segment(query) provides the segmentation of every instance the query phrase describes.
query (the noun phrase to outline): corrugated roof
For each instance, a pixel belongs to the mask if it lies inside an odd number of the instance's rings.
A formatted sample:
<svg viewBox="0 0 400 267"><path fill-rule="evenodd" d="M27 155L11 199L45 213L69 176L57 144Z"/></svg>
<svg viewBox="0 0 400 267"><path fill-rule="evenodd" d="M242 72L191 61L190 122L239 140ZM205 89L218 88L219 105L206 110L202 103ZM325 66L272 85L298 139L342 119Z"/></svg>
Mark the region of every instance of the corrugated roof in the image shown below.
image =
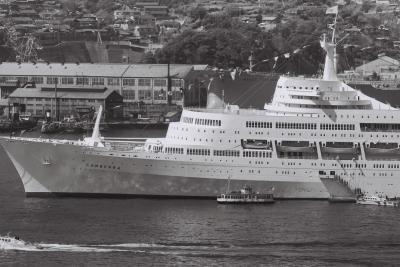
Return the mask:
<svg viewBox="0 0 400 267"><path fill-rule="evenodd" d="M59 63L53 63L49 64L45 63L39 63L35 64L31 63L9 63L8 62L0 64L0 75L21 76L33 76L37 75L42 76L91 76L114 77L121 77L121 74L127 69L129 65L123 64L101 64L79 63L81 64L67 63L63 64Z"/></svg>
<svg viewBox="0 0 400 267"><path fill-rule="evenodd" d="M158 77L167 77L168 71L168 64L139 64L137 65L131 65L127 70L124 75L124 77L141 77L145 78ZM175 65L170 64L170 76L174 78L183 78L193 69L192 65Z"/></svg>
<svg viewBox="0 0 400 267"><path fill-rule="evenodd" d="M378 58L363 65L356 67L356 69L355 70L359 72L362 71L371 71L375 70L379 71L380 66L381 67L392 66L399 66L399 61L395 59L391 58L387 56L382 56Z"/></svg>
<svg viewBox="0 0 400 267"><path fill-rule="evenodd" d="M57 92L57 97L60 99L106 99L109 95L115 91L115 90L108 88L103 91L93 90L93 92L83 91L61 91ZM9 95L9 98L23 98L27 97L40 98L55 98L55 91L44 91L39 88L17 88L13 93Z"/></svg>
<svg viewBox="0 0 400 267"><path fill-rule="evenodd" d="M0 76L72 76L113 77L141 77L145 78L158 77L167 77L167 64L136 64L132 65L126 64L100 64L82 63L78 64L72 63L67 63L63 64L59 63L35 63L20 63L22 64L5 62L6 63L0 63ZM170 64L170 73L172 77L183 78L193 69L193 65L180 65Z"/></svg>
<svg viewBox="0 0 400 267"><path fill-rule="evenodd" d="M0 99L0 106L5 107L3 106L8 106L8 99Z"/></svg>

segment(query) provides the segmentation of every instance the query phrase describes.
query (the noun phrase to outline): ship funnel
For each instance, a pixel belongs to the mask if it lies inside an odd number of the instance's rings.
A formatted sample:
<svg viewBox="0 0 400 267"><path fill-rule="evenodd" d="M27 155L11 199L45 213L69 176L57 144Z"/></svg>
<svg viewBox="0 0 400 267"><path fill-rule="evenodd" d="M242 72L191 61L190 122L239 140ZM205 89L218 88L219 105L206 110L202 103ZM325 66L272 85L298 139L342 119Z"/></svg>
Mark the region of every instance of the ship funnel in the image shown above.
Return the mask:
<svg viewBox="0 0 400 267"><path fill-rule="evenodd" d="M88 138L84 138L84 144L88 146L100 147L104 147L104 146L101 139L100 130L100 122L103 109L102 106L100 106L98 111L95 123L93 130L92 136Z"/></svg>

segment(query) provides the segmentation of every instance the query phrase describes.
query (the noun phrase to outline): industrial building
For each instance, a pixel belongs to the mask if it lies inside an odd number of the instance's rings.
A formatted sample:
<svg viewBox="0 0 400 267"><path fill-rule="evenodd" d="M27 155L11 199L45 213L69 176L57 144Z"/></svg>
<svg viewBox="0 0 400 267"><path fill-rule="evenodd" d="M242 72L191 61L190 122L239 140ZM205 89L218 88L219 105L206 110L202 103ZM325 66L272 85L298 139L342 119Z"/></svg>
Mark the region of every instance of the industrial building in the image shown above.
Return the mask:
<svg viewBox="0 0 400 267"><path fill-rule="evenodd" d="M87 99L83 104L81 100L79 106L93 106L93 100L99 100L98 96L100 91L107 92L115 91L123 97L123 112L125 117L137 116L137 112L143 112L143 106L154 106L165 107L158 113L165 113L171 111L171 107L181 108L183 104L183 93L188 87L192 88L197 75L192 74L200 72L193 65L159 64L116 64L64 63L0 63L0 93L2 99L11 97L11 101L21 97L28 92L30 97L36 100L31 103L27 103L27 110L32 111L34 115L42 116L43 109L39 106L47 103L54 94L55 90L59 92L59 97L63 102L63 93L67 92L69 101L77 101L75 99ZM23 88L26 83L33 84L32 88ZM170 77L170 91L168 87L168 77ZM68 105L67 110L75 105ZM154 108L146 108L146 110L154 110ZM15 91L18 87L23 89Z"/></svg>
<svg viewBox="0 0 400 267"><path fill-rule="evenodd" d="M21 105L24 104L28 113L38 116L43 116L47 110L53 111L53 114L60 118L72 115L82 115L88 113L92 110L98 110L100 105L104 107L104 116L106 120L122 119L122 110L123 100L121 95L114 90L105 88L101 89L89 89L79 90L67 88L59 88L56 92L54 88L43 87L41 88L19 88L9 95L9 103Z"/></svg>

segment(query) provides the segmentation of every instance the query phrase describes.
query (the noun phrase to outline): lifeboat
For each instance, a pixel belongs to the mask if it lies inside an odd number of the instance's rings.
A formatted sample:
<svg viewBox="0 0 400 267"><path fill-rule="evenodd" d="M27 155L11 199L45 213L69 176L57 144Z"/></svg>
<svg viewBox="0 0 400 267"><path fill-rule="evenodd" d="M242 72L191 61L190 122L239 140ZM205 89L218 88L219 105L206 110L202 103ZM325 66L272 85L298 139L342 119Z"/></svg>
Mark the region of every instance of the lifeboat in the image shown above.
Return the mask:
<svg viewBox="0 0 400 267"><path fill-rule="evenodd" d="M400 154L400 149L398 144L396 143L367 143L365 147L365 152L369 154Z"/></svg>
<svg viewBox="0 0 400 267"><path fill-rule="evenodd" d="M297 141L299 142L293 141L283 141L277 143L277 150L279 150L281 152L302 152L311 153L315 152L316 148L314 143L313 142L303 141Z"/></svg>
<svg viewBox="0 0 400 267"><path fill-rule="evenodd" d="M321 150L321 152L330 153L334 153L341 154L339 153L346 154L357 154L359 149L358 147L358 143L344 142L325 142L327 143L322 143Z"/></svg>
<svg viewBox="0 0 400 267"><path fill-rule="evenodd" d="M259 149L268 150L272 150L271 147L271 143L266 140L254 140L248 139L246 140L242 140L242 147L245 149Z"/></svg>
<svg viewBox="0 0 400 267"><path fill-rule="evenodd" d="M312 153L316 150L315 149L314 147L306 146L280 146L276 148L281 152L307 152Z"/></svg>
<svg viewBox="0 0 400 267"><path fill-rule="evenodd" d="M357 154L358 150L356 147L330 147L326 146L321 148L321 152L330 153L335 153L352 154Z"/></svg>

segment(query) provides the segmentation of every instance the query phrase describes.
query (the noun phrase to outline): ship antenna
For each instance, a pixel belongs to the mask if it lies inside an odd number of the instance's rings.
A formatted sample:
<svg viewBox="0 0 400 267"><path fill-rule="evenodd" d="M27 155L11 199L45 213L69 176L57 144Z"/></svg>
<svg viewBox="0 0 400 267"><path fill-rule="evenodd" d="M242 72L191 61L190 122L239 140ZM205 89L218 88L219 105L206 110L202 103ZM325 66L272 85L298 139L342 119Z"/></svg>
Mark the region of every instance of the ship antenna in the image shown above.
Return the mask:
<svg viewBox="0 0 400 267"><path fill-rule="evenodd" d="M338 12L336 12L334 22L332 26L333 27L332 34L332 39L331 41L333 45L335 42L336 26L337 22Z"/></svg>
<svg viewBox="0 0 400 267"><path fill-rule="evenodd" d="M333 45L334 43L334 70L336 74L337 72L337 53L336 48L337 44L335 44L336 38L335 33L336 35L336 25L337 23L338 11L335 16L334 22L333 25L332 35L332 39L331 41Z"/></svg>

